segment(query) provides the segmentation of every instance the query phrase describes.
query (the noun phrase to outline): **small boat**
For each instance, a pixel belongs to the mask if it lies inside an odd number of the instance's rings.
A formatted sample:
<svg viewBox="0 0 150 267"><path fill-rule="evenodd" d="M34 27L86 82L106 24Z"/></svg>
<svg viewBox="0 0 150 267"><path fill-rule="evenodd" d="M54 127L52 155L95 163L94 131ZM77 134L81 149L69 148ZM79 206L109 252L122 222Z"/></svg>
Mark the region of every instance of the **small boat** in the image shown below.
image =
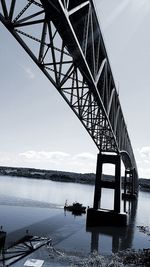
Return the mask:
<svg viewBox="0 0 150 267"><path fill-rule="evenodd" d="M87 212L86 211L86 207L81 204L82 203L75 202L71 205L67 205L67 203L65 203L64 210L72 211L72 213L78 213L79 214Z"/></svg>

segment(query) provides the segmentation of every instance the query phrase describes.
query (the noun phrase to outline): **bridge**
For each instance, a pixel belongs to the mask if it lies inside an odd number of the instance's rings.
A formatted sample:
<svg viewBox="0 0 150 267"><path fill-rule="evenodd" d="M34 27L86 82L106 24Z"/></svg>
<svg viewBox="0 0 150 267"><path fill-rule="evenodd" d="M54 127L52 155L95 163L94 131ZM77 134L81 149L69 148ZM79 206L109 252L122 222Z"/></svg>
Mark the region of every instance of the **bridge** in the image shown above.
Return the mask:
<svg viewBox="0 0 150 267"><path fill-rule="evenodd" d="M121 158L125 167L124 196L132 197L137 193L138 181L138 173L135 159L131 143L127 129L113 75L105 46L93 0L9 0L0 0L0 21L14 37L24 49L58 91L76 115L91 137L99 151L97 162L94 202L93 206L94 210L98 210L101 205L101 198L102 188L109 188L114 189L114 211L120 213L121 180L120 176L121 168ZM104 181L102 177L102 168L105 163L115 164L115 177L114 181Z"/></svg>

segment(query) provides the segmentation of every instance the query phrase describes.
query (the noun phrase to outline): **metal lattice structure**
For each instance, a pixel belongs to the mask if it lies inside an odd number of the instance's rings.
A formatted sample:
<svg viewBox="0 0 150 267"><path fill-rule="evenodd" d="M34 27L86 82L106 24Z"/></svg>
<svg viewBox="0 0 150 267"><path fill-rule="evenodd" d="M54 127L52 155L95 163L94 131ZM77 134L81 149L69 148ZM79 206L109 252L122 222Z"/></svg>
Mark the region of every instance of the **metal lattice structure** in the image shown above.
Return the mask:
<svg viewBox="0 0 150 267"><path fill-rule="evenodd" d="M56 88L77 116L86 129L101 152L107 152L120 153L127 169L137 169L135 160L126 125L122 111L119 99L110 65L99 24L93 0L0 0L0 20L16 39L51 82Z"/></svg>
<svg viewBox="0 0 150 267"><path fill-rule="evenodd" d="M42 247L50 243L51 241L51 239L45 237L31 236L27 235L23 237L15 242L13 242L9 247L5 246L5 242L6 234L5 232L0 232L0 246L1 244L0 251L0 266L6 267L9 266L13 265L17 262L31 254Z"/></svg>

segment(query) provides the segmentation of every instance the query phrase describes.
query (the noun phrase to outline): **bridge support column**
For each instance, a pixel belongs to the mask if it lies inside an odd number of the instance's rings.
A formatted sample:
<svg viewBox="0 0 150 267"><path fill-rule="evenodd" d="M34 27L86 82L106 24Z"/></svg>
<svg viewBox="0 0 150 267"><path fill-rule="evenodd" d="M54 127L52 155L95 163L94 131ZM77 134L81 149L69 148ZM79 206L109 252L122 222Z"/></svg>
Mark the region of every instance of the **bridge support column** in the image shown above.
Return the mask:
<svg viewBox="0 0 150 267"><path fill-rule="evenodd" d="M126 225L127 223L127 217L125 214L121 214L120 212L121 208L121 160L120 155L115 155L101 154L102 153L98 154L97 163L96 177L95 182L95 186L94 201L93 208L89 208L87 212L87 225L88 227L92 226L109 225ZM114 199L112 200L114 204L113 206L113 210L104 209L103 210L101 206L102 188L114 189ZM103 164L105 164L106 163L115 164L115 175L113 181L111 180L112 181L105 180L102 174Z"/></svg>
<svg viewBox="0 0 150 267"><path fill-rule="evenodd" d="M119 213L120 212L121 194L121 184L120 180L121 174L120 176L121 170L121 166L120 168L121 163L120 156L118 155L114 155L98 154L97 163L96 177L95 184L94 204L93 207L94 209L98 209L101 208L101 198L102 188L106 188L113 189L115 190L114 199L114 211ZM114 164L115 166L115 177L114 181L107 181L103 179L102 170L103 164L104 164L107 163Z"/></svg>
<svg viewBox="0 0 150 267"><path fill-rule="evenodd" d="M124 193L122 194L122 198L125 199L135 199L137 196L137 192L136 188L137 186L135 180L135 170L133 169L129 170L125 170L124 185Z"/></svg>

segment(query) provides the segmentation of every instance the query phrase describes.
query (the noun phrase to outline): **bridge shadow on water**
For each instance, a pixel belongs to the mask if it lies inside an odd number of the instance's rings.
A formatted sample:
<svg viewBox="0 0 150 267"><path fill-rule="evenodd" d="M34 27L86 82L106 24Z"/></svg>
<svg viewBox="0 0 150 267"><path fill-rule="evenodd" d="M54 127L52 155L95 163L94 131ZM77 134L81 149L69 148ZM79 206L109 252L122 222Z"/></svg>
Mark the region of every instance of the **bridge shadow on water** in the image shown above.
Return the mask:
<svg viewBox="0 0 150 267"><path fill-rule="evenodd" d="M25 228L16 231L7 235L5 232L1 231L0 240L0 249L2 257L0 261L1 262L5 263L8 256L7 254L7 250L10 246L12 250L12 255L9 255L11 262L15 261L14 254L22 258L34 252L33 247L29 245L32 237L32 243L38 239L33 240L35 234L47 236L44 240L39 238L37 242L42 242L41 245L45 244L47 242L47 238L52 238L52 240L55 240L54 244L59 250L63 245L63 249L65 249L66 239L69 242L78 242L75 244L79 245L80 240L73 240L79 236L82 240L82 235L81 228L84 228L89 235L90 233L89 242L89 249L88 253L91 252L96 251L101 254L110 254L110 252L115 253L119 251L132 248L132 244L134 236L135 228L135 224L137 208L137 200L123 200L123 206L124 212L128 213L128 225L123 227L119 226L115 227L106 226L96 227L89 227L85 229L83 216L80 221L79 216L75 217L69 213L66 214L60 213L48 219L36 224L30 225L28 234L25 232ZM20 241L22 241L21 245L25 249L20 256ZM28 239L22 236L23 232L27 234ZM13 246L11 240L16 240ZM33 237L29 235L30 232L33 233ZM108 246L108 239L109 241L109 249ZM103 249L104 245L106 249Z"/></svg>

